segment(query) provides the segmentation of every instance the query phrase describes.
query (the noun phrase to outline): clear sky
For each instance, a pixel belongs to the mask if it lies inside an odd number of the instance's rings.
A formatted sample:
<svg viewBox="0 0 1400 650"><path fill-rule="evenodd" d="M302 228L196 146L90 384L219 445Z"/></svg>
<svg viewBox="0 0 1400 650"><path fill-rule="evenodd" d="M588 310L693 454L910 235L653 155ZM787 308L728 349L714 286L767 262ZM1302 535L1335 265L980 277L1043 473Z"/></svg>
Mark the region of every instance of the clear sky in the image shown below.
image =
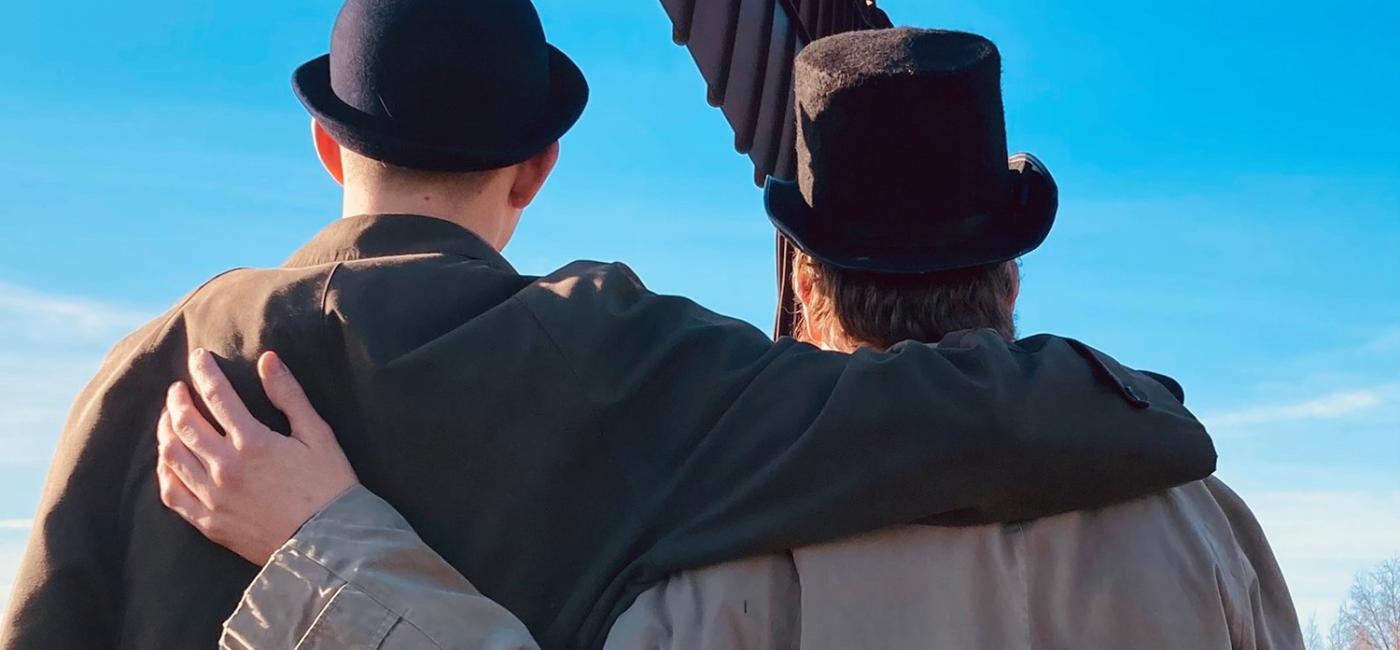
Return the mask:
<svg viewBox="0 0 1400 650"><path fill-rule="evenodd" d="M1021 328L1080 337L1131 364L1175 375L1218 441L1221 474L1253 505L1273 541L1302 614L1329 621L1354 572L1400 552L1400 67L1400 3L1202 2L884 1L896 23L968 29L1001 45L1010 146L1037 153L1057 176L1063 194L1059 221L1046 246L1026 258ZM322 174L308 145L307 119L287 83L295 65L325 51L338 2L331 0L148 0L132 2L9 2L0 30L0 348L0 590L12 577L49 456L69 403L112 342L210 276L231 266L275 265L340 212L335 185ZM562 164L506 254L524 272L545 272L575 258L628 261L655 290L690 295L708 306L768 327L773 306L771 229L722 117L703 103L704 90L687 52L669 43L669 25L657 0L541 0L548 37L576 59L591 80L594 100L565 142Z"/></svg>

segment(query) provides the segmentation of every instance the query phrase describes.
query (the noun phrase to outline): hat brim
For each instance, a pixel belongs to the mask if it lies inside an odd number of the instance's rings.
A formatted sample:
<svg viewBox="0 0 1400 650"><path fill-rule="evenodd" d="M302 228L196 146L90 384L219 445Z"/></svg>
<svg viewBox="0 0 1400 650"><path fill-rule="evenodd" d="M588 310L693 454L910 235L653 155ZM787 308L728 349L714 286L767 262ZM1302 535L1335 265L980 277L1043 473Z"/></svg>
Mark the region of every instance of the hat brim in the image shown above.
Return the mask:
<svg viewBox="0 0 1400 650"><path fill-rule="evenodd" d="M1038 248L1049 236L1058 208L1058 190L1053 178L1043 164L1029 154L1017 154L1011 158L1008 171L1013 177L1009 207L1000 214L974 216L959 221L919 224L918 235L896 232L880 233L873 237L868 233L859 241L836 235L842 229L829 227L832 217L817 214L807 202L796 182L769 178L765 186L765 206L771 220L780 233L805 253L832 267L862 272L915 275L954 270L999 263L1020 257Z"/></svg>
<svg viewBox="0 0 1400 650"><path fill-rule="evenodd" d="M479 171L502 168L524 161L539 153L561 137L577 122L588 100L589 88L583 73L567 55L550 44L549 48L550 90L540 118L526 127L507 145L489 145L425 141L421 135L409 134L388 120L361 111L341 100L332 89L330 75L330 54L324 55L301 65L293 74L293 87L297 97L322 127L341 145L372 159L400 166L428 171Z"/></svg>

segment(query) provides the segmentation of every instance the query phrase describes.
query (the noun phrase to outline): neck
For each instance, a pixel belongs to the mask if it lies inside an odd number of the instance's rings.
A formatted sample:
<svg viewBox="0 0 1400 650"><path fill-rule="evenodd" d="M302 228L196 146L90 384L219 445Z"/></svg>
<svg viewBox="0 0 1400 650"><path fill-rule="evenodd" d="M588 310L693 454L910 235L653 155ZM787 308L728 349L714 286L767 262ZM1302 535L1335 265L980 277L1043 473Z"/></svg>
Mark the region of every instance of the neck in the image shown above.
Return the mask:
<svg viewBox="0 0 1400 650"><path fill-rule="evenodd" d="M511 215L501 208L503 201L495 201L485 192L472 192L464 196L455 196L450 193L424 188L413 190L395 187L393 191L347 183L344 194L342 218L365 215L382 214L407 214L435 218L456 224L476 234L499 252L503 250L513 231Z"/></svg>

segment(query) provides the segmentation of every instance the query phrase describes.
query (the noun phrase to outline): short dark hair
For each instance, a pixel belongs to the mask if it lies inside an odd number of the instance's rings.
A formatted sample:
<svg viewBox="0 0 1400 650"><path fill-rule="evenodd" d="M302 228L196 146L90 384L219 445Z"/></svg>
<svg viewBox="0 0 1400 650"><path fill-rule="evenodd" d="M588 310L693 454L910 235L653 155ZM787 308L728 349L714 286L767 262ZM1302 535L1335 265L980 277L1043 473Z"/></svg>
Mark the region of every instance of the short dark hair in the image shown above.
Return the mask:
<svg viewBox="0 0 1400 650"><path fill-rule="evenodd" d="M802 317L813 327L823 329L835 340L845 340L854 346L865 345L883 349L905 340L937 342L949 333L962 330L988 328L995 330L1008 340L1015 339L1014 304L1018 269L1015 261L951 271L919 275L898 275L856 272L833 267L797 251L793 269L806 268L813 278L813 293Z"/></svg>

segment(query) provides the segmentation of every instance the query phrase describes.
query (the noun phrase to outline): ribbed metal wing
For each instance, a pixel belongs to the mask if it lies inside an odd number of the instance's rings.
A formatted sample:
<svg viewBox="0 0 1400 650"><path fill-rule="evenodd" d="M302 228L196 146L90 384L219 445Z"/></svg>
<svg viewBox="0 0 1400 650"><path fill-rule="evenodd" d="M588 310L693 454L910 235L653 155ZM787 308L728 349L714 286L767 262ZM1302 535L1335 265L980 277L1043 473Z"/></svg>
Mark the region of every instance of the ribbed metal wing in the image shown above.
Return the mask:
<svg viewBox="0 0 1400 650"><path fill-rule="evenodd" d="M735 132L735 149L750 156L755 166L755 182L761 186L766 175L791 180L795 174L795 125L792 84L793 61L797 53L812 40L841 32L892 26L888 18L873 0L660 0L672 21L674 42L687 46L708 86L708 102L721 109Z"/></svg>

